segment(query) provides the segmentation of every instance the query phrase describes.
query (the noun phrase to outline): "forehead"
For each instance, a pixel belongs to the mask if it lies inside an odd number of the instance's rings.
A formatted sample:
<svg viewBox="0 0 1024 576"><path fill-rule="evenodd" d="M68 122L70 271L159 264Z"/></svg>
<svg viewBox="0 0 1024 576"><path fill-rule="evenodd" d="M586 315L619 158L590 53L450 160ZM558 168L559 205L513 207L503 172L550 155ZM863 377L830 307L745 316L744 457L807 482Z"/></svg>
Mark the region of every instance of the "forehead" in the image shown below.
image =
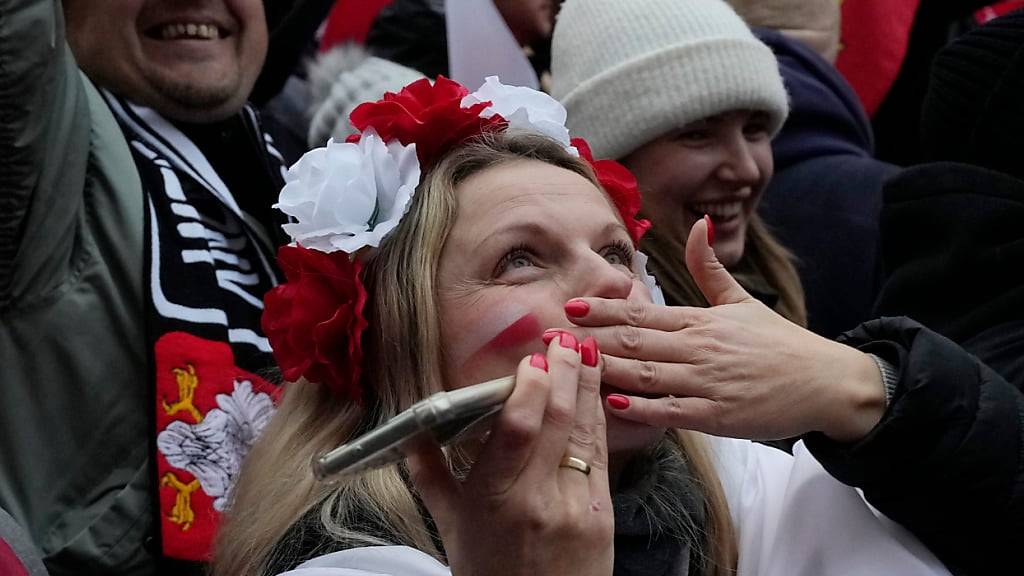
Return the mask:
<svg viewBox="0 0 1024 576"><path fill-rule="evenodd" d="M466 179L456 187L459 210L453 233L487 232L507 220L527 220L558 225L568 225L574 222L583 222L603 227L611 223L618 223L619 219L613 205L603 192L583 176L572 171L535 160L521 160L489 168Z"/></svg>

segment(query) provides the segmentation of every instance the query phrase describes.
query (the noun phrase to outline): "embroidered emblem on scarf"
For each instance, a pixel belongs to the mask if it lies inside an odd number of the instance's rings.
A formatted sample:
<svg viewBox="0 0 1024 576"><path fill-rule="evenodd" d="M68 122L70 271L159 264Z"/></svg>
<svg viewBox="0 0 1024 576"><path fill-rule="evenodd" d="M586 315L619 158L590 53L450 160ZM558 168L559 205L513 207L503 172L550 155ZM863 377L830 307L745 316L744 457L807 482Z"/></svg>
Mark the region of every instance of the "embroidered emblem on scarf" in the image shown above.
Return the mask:
<svg viewBox="0 0 1024 576"><path fill-rule="evenodd" d="M196 551L208 551L217 526L218 514L226 509L242 460L274 412L273 395L277 389L258 376L237 368L230 346L224 343L205 340L183 332L174 332L163 335L155 345L157 401L159 405L157 416L157 465L164 553L171 557L196 559Z"/></svg>

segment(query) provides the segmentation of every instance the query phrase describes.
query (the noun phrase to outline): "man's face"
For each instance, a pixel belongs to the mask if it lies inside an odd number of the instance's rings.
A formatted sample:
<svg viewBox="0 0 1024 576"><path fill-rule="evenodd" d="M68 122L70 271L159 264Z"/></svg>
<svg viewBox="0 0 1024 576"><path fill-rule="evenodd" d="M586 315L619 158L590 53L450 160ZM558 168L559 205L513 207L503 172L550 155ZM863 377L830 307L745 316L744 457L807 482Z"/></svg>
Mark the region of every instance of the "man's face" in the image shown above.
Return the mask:
<svg viewBox="0 0 1024 576"><path fill-rule="evenodd" d="M265 58L267 46L267 32L262 0L65 0L69 41L79 65L94 82L136 103L150 107L171 119L193 122L210 122L225 118L237 112L248 98Z"/></svg>

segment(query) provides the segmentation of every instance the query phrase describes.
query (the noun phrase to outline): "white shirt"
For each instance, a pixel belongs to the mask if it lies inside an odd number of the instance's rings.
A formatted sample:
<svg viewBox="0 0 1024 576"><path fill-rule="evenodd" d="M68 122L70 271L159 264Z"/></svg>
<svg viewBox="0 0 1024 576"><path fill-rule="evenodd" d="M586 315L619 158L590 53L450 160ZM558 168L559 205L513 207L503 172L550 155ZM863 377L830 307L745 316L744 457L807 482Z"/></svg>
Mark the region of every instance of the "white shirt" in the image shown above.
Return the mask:
<svg viewBox="0 0 1024 576"><path fill-rule="evenodd" d="M939 561L911 534L870 507L858 491L837 481L829 475L800 442L795 445L793 456L763 445L743 440L709 437L716 466L728 503L738 540L738 576L873 576L884 575L917 576L950 574ZM451 576L446 567L425 553L403 546L352 548L315 558L284 574L288 576Z"/></svg>

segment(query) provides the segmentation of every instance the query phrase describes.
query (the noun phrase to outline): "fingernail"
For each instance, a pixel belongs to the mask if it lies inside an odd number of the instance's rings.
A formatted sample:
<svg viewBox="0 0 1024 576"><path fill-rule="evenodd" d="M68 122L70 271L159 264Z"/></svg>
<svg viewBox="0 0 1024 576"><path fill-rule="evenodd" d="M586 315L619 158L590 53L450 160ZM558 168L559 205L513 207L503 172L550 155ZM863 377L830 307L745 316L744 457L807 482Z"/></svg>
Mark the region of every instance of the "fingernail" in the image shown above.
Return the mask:
<svg viewBox="0 0 1024 576"><path fill-rule="evenodd" d="M542 337L542 340L546 346L557 336L558 336L564 332L558 329L549 329L545 331Z"/></svg>
<svg viewBox="0 0 1024 576"><path fill-rule="evenodd" d="M561 347L568 349L579 351L579 344L577 340L573 334L566 332L562 332L560 336L559 343Z"/></svg>
<svg viewBox="0 0 1024 576"><path fill-rule="evenodd" d="M593 337L587 337L580 346L581 361L585 366L596 367L600 358L597 342Z"/></svg>
<svg viewBox="0 0 1024 576"><path fill-rule="evenodd" d="M621 395L616 394L612 394L607 396L607 402L610 407L616 410L623 410L627 409L631 405L628 397Z"/></svg>
<svg viewBox="0 0 1024 576"><path fill-rule="evenodd" d="M577 318L585 316L589 313L590 307L587 302L579 300L573 300L565 304L564 309L567 316Z"/></svg>
<svg viewBox="0 0 1024 576"><path fill-rule="evenodd" d="M548 363L544 354L540 353L534 353L531 357L530 361L530 365L533 367L538 368L546 372L548 371Z"/></svg>
<svg viewBox="0 0 1024 576"><path fill-rule="evenodd" d="M709 246L713 246L715 237L714 231L714 227L713 222L709 215L705 214L704 217L707 227L707 237Z"/></svg>

